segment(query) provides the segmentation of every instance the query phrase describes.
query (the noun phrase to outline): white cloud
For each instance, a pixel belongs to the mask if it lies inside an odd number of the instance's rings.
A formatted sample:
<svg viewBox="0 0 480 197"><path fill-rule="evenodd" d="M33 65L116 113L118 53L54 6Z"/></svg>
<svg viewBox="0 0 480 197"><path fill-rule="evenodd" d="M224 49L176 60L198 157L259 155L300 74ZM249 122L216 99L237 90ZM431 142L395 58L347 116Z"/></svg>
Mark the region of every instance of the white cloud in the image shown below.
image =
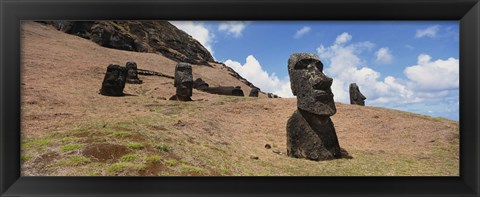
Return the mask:
<svg viewBox="0 0 480 197"><path fill-rule="evenodd" d="M352 38L352 36L346 32L344 32L338 36L337 37L335 41L335 44L342 44L347 42L351 40Z"/></svg>
<svg viewBox="0 0 480 197"><path fill-rule="evenodd" d="M380 48L379 50L375 52L376 60L376 62L381 63L387 64L392 62L393 58L393 57L389 48L387 47L383 47L385 48Z"/></svg>
<svg viewBox="0 0 480 197"><path fill-rule="evenodd" d="M238 38L242 36L242 33L244 29L245 29L249 22L235 21L229 21L227 22L221 22L218 27L219 32L220 31L223 31L227 33L227 35L231 35L236 38Z"/></svg>
<svg viewBox="0 0 480 197"><path fill-rule="evenodd" d="M304 35L310 32L311 28L312 27L305 26L304 27L300 29L297 31L296 32L294 36L295 39L299 39L300 38Z"/></svg>
<svg viewBox="0 0 480 197"><path fill-rule="evenodd" d="M439 30L440 30L440 26L438 25L433 25L435 26L431 26L425 29L420 29L416 31L415 38L419 38L426 37L434 38L436 37Z"/></svg>
<svg viewBox="0 0 480 197"><path fill-rule="evenodd" d="M432 61L430 56L426 54L419 54L417 61L417 65L415 65L408 67L404 70L404 74L412 81L412 88L424 90L435 90L458 89L459 87L459 60L454 58L450 58L446 60L439 59L434 61Z"/></svg>
<svg viewBox="0 0 480 197"><path fill-rule="evenodd" d="M212 47L212 43L215 36L209 30L202 22L184 21L168 21L172 24L178 28L184 31L198 41L213 55L214 52Z"/></svg>
<svg viewBox="0 0 480 197"><path fill-rule="evenodd" d="M458 105L455 105L459 99L458 93L459 83L459 63L458 59L452 58L445 60L440 59L434 60L428 54L420 54L417 59L417 65L413 65L408 67L404 70L405 78L396 78L392 76L387 76L383 78L380 73L367 66L363 58L365 52L369 52L374 44L369 42L347 43L352 39L349 33L341 33L331 46L320 45L317 49L319 56L325 66L324 73L334 79L332 86L332 90L334 94L335 101L349 103L349 94L348 89L350 83L358 83L361 92L367 97L366 103L369 105L393 108L419 113L427 114L431 110L433 115L447 117L453 119L458 119Z"/></svg>
<svg viewBox="0 0 480 197"><path fill-rule="evenodd" d="M293 97L290 86L290 82L289 78L284 78L286 79L280 80L274 73L270 74L262 68L260 63L253 55L249 55L246 59L246 61L243 65L239 62L228 59L225 64L233 69L243 77L265 92L271 92L279 96L284 97Z"/></svg>

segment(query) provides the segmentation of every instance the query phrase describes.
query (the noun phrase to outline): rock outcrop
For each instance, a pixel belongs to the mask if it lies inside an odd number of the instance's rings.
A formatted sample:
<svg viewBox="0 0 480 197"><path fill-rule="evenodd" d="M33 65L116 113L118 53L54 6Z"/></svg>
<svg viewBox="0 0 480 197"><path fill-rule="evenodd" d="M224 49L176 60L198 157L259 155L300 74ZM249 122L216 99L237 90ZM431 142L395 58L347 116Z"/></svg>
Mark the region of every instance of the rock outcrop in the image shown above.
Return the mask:
<svg viewBox="0 0 480 197"><path fill-rule="evenodd" d="M208 50L188 34L166 21L47 21L46 23L51 24L59 30L67 33L76 35L91 40L100 45L105 47L123 50L142 52L160 53L169 58L178 62L183 62L202 65L208 65L208 62L214 62L213 57Z"/></svg>

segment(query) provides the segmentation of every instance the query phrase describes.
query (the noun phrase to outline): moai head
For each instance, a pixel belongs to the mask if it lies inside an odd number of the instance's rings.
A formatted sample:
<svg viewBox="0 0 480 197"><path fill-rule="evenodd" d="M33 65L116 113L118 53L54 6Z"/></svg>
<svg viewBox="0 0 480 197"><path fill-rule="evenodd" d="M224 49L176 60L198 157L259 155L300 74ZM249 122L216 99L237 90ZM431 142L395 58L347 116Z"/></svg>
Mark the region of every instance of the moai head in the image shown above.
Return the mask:
<svg viewBox="0 0 480 197"><path fill-rule="evenodd" d="M186 98L190 98L192 95L193 79L192 72L192 68L190 64L186 63L178 63L175 68L175 74L174 87L176 87L176 93L177 97Z"/></svg>
<svg viewBox="0 0 480 197"><path fill-rule="evenodd" d="M204 79L198 78L194 81L193 88L200 90L203 90L208 88L209 86L209 84L204 81L202 80Z"/></svg>
<svg viewBox="0 0 480 197"><path fill-rule="evenodd" d="M126 77L127 75L127 69L118 65L112 64L111 64L107 67L107 71L105 74L104 79L102 83L102 87L99 92L103 95L110 96L122 96L123 94L123 90L125 86Z"/></svg>
<svg viewBox="0 0 480 197"><path fill-rule="evenodd" d="M350 102L351 104L355 104L364 106L365 104L366 97L360 92L359 88L356 83L351 83L349 87L350 98Z"/></svg>
<svg viewBox="0 0 480 197"><path fill-rule="evenodd" d="M267 93L267 97L269 98L273 98L273 94L271 93Z"/></svg>
<svg viewBox="0 0 480 197"><path fill-rule="evenodd" d="M259 92L259 88L254 88L256 87L252 88L249 94L249 97L258 97Z"/></svg>
<svg viewBox="0 0 480 197"><path fill-rule="evenodd" d="M127 74L127 78L126 82L128 83L137 84L141 84L142 82L143 81L138 78L137 64L133 61L128 61L126 64Z"/></svg>
<svg viewBox="0 0 480 197"><path fill-rule="evenodd" d="M288 70L290 78L292 92L297 98L297 107L302 110L315 114L325 116L331 116L336 113L336 109L331 88L333 79L327 76L323 72L323 64L316 55L307 53L296 53L291 55L288 61Z"/></svg>

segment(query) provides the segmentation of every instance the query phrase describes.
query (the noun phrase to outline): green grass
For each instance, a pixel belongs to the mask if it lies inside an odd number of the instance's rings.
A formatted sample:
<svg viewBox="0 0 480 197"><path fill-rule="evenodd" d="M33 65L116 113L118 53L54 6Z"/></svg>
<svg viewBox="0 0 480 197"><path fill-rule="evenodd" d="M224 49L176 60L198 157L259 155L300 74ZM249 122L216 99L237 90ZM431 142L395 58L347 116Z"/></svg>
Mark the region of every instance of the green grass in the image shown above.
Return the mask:
<svg viewBox="0 0 480 197"><path fill-rule="evenodd" d="M127 146L128 148L138 150L138 149L142 149L144 146L142 144L134 142L130 142L132 143L128 143Z"/></svg>
<svg viewBox="0 0 480 197"><path fill-rule="evenodd" d="M174 159L168 159L170 160L166 160L165 163L167 166L173 167L177 165L178 163L178 161Z"/></svg>
<svg viewBox="0 0 480 197"><path fill-rule="evenodd" d="M138 157L132 154L128 154L123 156L119 159L122 161L129 162L135 161L137 158Z"/></svg>
<svg viewBox="0 0 480 197"><path fill-rule="evenodd" d="M22 163L27 161L32 158L32 156L28 154L21 154L20 158Z"/></svg>
<svg viewBox="0 0 480 197"><path fill-rule="evenodd" d="M79 149L82 145L78 144L67 144L69 145L65 145L60 148L62 152L66 152Z"/></svg>
<svg viewBox="0 0 480 197"><path fill-rule="evenodd" d="M78 166L87 164L92 162L89 158L82 156L73 156L71 157L65 158L58 161L58 166Z"/></svg>
<svg viewBox="0 0 480 197"><path fill-rule="evenodd" d="M169 147L166 145L159 145L161 146L156 146L155 148L160 151L165 152L169 152Z"/></svg>
<svg viewBox="0 0 480 197"><path fill-rule="evenodd" d="M182 172L191 173L201 174L205 172L206 171L202 168L194 166L186 165L184 164L180 166L180 168Z"/></svg>
<svg viewBox="0 0 480 197"><path fill-rule="evenodd" d="M160 156L154 155L152 156L150 156L145 159L149 162L156 163L160 161L161 161L162 158Z"/></svg>
<svg viewBox="0 0 480 197"><path fill-rule="evenodd" d="M108 168L108 172L111 174L116 174L129 170L140 171L138 170L143 170L147 167L143 164L137 164L126 162L118 162L120 163L115 163L109 166Z"/></svg>

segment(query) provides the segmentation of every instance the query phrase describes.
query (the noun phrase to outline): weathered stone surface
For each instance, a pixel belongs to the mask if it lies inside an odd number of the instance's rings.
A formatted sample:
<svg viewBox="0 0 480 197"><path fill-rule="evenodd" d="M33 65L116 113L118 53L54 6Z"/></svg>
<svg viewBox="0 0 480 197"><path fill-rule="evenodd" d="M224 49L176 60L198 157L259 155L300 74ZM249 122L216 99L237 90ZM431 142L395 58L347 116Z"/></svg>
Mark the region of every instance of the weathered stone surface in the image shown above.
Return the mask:
<svg viewBox="0 0 480 197"><path fill-rule="evenodd" d="M252 88L249 94L249 97L258 97L259 91L261 91L257 88Z"/></svg>
<svg viewBox="0 0 480 197"><path fill-rule="evenodd" d="M149 52L160 53L169 58L181 62L185 62L195 64L208 65L208 62L214 62L213 57L208 50L192 37L183 31L166 21L150 21L46 21L45 23L51 24L59 30L67 33L76 35L93 41L102 46L117 49L142 52Z"/></svg>
<svg viewBox="0 0 480 197"><path fill-rule="evenodd" d="M236 96L244 96L244 95L243 91L240 86L232 87L234 86L227 86L223 87L210 87L202 90L204 91L213 94L223 95Z"/></svg>
<svg viewBox="0 0 480 197"><path fill-rule="evenodd" d="M290 56L288 63L288 70L290 78L292 92L297 98L297 107L301 109L315 114L332 116L336 113L336 109L331 88L333 79L327 76L323 72L323 65L317 55L305 53L298 53Z"/></svg>
<svg viewBox="0 0 480 197"><path fill-rule="evenodd" d="M178 63L175 68L175 72L174 87L176 87L176 94L172 96L169 100L191 101L193 100L191 98L192 94L193 82L192 69L191 65L187 63Z"/></svg>
<svg viewBox="0 0 480 197"><path fill-rule="evenodd" d="M198 78L194 81L193 88L200 90L203 90L209 88L209 84L204 81L202 80L204 79Z"/></svg>
<svg viewBox="0 0 480 197"><path fill-rule="evenodd" d="M359 88L356 83L351 83L349 87L350 101L351 105L352 104L358 105L365 106L365 102L366 98L360 91Z"/></svg>
<svg viewBox="0 0 480 197"><path fill-rule="evenodd" d="M107 71L105 74L101 89L100 90L100 94L108 96L120 96L124 95L123 92L125 85L127 73L127 69L118 65L112 64L111 64L107 67Z"/></svg>
<svg viewBox="0 0 480 197"><path fill-rule="evenodd" d="M322 116L299 109L298 108L289 119L287 123L287 154L292 157L301 158L305 158L318 161L339 158L342 156L337 136L335 130L334 125L329 116Z"/></svg>
<svg viewBox="0 0 480 197"><path fill-rule="evenodd" d="M318 161L339 158L343 155L340 147L333 123L329 117L336 113L336 109L331 90L333 79L323 74L323 65L317 56L313 54L303 53L291 54L288 63L288 68L291 84L292 92L297 98L297 109L289 119L287 123L287 153L289 157L304 158Z"/></svg>
<svg viewBox="0 0 480 197"><path fill-rule="evenodd" d="M132 61L128 61L126 64L127 74L126 83L135 84L140 84L144 82L138 78L138 75L137 66L136 62Z"/></svg>

